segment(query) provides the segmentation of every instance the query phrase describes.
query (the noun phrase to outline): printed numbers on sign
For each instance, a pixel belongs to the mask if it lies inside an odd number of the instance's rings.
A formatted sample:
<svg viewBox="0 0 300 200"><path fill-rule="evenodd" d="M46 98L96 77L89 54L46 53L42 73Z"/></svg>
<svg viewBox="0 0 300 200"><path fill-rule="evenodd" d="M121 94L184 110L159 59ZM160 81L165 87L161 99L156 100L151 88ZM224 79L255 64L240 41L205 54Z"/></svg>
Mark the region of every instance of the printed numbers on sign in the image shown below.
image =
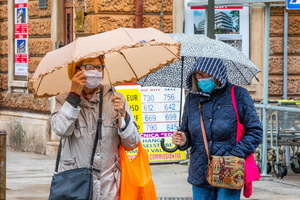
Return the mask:
<svg viewBox="0 0 300 200"><path fill-rule="evenodd" d="M143 106L143 112L155 111L153 109L153 106L154 108L153 104L147 104Z"/></svg>
<svg viewBox="0 0 300 200"><path fill-rule="evenodd" d="M153 102L154 100L154 95L143 95L143 101L146 102Z"/></svg>
<svg viewBox="0 0 300 200"><path fill-rule="evenodd" d="M173 121L177 120L177 116L176 113L171 113L173 114L165 114L165 120L168 121Z"/></svg>
<svg viewBox="0 0 300 200"><path fill-rule="evenodd" d="M164 110L167 111L175 111L176 110L175 106L176 107L174 103L170 103L172 104L165 104L164 106Z"/></svg>
<svg viewBox="0 0 300 200"><path fill-rule="evenodd" d="M144 116L144 121L147 122L152 122L156 121L156 115L146 114Z"/></svg>
<svg viewBox="0 0 300 200"><path fill-rule="evenodd" d="M175 96L172 92L172 94L164 94L164 100L170 101L174 101L175 100Z"/></svg>
<svg viewBox="0 0 300 200"><path fill-rule="evenodd" d="M149 131L153 132L157 131L157 125L155 124L146 124L146 131L148 132Z"/></svg>
<svg viewBox="0 0 300 200"><path fill-rule="evenodd" d="M166 128L168 132L171 131L177 131L178 129L178 124L168 124L167 123Z"/></svg>

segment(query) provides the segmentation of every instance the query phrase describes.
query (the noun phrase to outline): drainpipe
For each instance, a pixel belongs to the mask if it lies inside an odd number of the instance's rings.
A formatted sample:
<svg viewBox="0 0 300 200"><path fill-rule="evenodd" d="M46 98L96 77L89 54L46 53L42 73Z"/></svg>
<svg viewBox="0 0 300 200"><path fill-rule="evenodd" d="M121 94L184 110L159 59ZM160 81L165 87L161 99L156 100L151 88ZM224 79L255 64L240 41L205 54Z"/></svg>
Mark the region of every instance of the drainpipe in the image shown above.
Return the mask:
<svg viewBox="0 0 300 200"><path fill-rule="evenodd" d="M283 60L284 62L283 71L283 99L287 100L288 98L288 13L286 9L284 12L284 52ZM290 166L290 148L289 146L285 146L285 158L286 166ZM287 112L284 112L284 121L285 129L291 128L292 127L287 127L286 125L288 114Z"/></svg>
<svg viewBox="0 0 300 200"><path fill-rule="evenodd" d="M5 200L6 198L6 135L7 135L5 130L0 130L0 200Z"/></svg>
<svg viewBox="0 0 300 200"><path fill-rule="evenodd" d="M143 26L143 0L135 0L135 28L142 28Z"/></svg>

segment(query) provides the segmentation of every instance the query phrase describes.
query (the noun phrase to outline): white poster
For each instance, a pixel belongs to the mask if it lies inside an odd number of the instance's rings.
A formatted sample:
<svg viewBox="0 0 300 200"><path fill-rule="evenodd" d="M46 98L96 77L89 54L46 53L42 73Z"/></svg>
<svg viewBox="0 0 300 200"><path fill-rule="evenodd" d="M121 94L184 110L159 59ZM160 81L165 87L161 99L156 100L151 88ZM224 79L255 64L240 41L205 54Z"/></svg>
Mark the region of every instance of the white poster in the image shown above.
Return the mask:
<svg viewBox="0 0 300 200"><path fill-rule="evenodd" d="M215 39L220 40L240 50L249 58L249 8L240 6L236 7L224 6L215 6ZM185 0L185 34L205 34L206 28L206 21L205 23L206 15L206 11L205 7L188 7L187 4L190 0Z"/></svg>

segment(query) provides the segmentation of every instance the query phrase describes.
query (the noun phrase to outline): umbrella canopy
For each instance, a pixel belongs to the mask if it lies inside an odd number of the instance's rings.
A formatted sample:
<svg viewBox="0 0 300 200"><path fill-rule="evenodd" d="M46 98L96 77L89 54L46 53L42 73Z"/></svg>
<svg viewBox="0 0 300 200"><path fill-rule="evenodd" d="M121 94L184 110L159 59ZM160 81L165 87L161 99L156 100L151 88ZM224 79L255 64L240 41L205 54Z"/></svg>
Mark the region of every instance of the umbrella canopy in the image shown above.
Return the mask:
<svg viewBox="0 0 300 200"><path fill-rule="evenodd" d="M180 43L163 33L153 28L132 29L130 28L121 28L111 31L86 37L79 38L75 41L59 49L47 53L39 64L31 80L35 96L40 97L47 97L70 91L71 81L68 77L68 66L76 67L76 63L85 59L97 57L103 55L105 62L105 66L103 83L115 85L126 82L131 82L139 80L148 74L157 70L162 67L178 60L180 56Z"/></svg>
<svg viewBox="0 0 300 200"><path fill-rule="evenodd" d="M223 60L227 70L228 81L234 84L243 85L250 84L252 79L254 78L256 74L260 72L259 68L248 59L242 52L231 46L221 41L211 39L203 35L196 34L192 35L175 33L168 35L178 41L182 43L181 52L181 56L185 57L180 61L171 64L162 68L154 73L150 74L146 77L138 82L141 86L150 86L173 87L186 87L182 77L186 78L186 76L196 60L196 58L203 57L219 58ZM161 77L165 77L162 80Z"/></svg>

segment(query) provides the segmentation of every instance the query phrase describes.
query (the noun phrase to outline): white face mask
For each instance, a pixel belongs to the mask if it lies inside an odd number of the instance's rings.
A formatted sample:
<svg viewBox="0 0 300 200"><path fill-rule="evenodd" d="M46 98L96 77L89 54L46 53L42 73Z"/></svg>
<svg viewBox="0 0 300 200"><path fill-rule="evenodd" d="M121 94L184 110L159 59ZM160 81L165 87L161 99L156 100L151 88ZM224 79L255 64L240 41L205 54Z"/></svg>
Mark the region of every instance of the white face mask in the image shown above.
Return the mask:
<svg viewBox="0 0 300 200"><path fill-rule="evenodd" d="M93 89L97 87L101 84L102 80L102 71L94 70L88 70L83 73L87 76L86 81L85 87L90 88L88 89Z"/></svg>

